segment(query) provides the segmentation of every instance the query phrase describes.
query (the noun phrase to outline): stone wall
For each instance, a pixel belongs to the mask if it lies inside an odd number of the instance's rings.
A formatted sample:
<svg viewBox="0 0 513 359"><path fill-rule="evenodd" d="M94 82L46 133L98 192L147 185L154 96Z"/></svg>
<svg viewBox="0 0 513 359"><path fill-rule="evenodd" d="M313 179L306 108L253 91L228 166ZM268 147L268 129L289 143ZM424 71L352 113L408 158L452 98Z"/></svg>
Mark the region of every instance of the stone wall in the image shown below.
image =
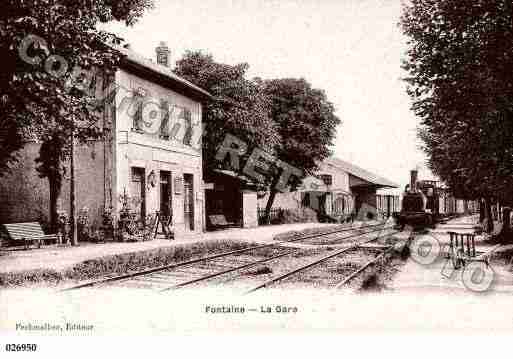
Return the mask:
<svg viewBox="0 0 513 359"><path fill-rule="evenodd" d="M11 167L11 171L0 178L0 223L6 223L36 221L41 221L46 222L48 218L49 207L48 202L49 194L48 181L38 177L35 160L39 154L39 145L34 143L29 143L26 147L17 153L18 161Z"/></svg>
<svg viewBox="0 0 513 359"><path fill-rule="evenodd" d="M7 223L39 221L45 224L49 221L49 186L47 178L40 178L36 169L35 159L39 156L40 145L36 143L28 143L18 154L19 162L13 166L11 172L0 179L0 223ZM89 145L77 146L75 151L76 205L77 211L84 207L88 207L92 224L98 224L103 212L105 198L104 165L104 149L103 142L94 142ZM69 168L64 179L59 200L59 207L69 213L69 193L70 189L69 182Z"/></svg>

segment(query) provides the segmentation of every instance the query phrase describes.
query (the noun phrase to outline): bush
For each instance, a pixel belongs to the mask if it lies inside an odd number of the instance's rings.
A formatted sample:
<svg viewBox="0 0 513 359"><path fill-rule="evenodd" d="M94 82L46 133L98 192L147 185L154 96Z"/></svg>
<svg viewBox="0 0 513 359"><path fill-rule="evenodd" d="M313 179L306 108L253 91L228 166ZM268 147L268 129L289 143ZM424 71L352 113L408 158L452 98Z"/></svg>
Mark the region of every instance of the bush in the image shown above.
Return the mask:
<svg viewBox="0 0 513 359"><path fill-rule="evenodd" d="M283 213L280 219L280 224L295 223L299 223L318 222L317 213L313 210L309 208L300 208L296 209L289 209L283 210Z"/></svg>
<svg viewBox="0 0 513 359"><path fill-rule="evenodd" d="M95 279L107 276L115 276L125 274L130 272L153 268L213 254L246 248L255 245L251 243L221 240L216 241L208 241L149 250L108 256L87 260L77 264L70 268L58 272L52 269L41 269L17 272L0 273L0 287L13 287L37 283L56 284L63 281L70 280L78 281Z"/></svg>
<svg viewBox="0 0 513 359"><path fill-rule="evenodd" d="M364 278L360 288L361 291L379 291L383 289L384 287L382 283L380 283L380 279L376 273L372 273Z"/></svg>
<svg viewBox="0 0 513 359"><path fill-rule="evenodd" d="M64 279L64 275L61 273L54 270L48 269L37 269L28 271L18 272L0 273L0 287L6 287L19 286L23 285L27 283L37 283L41 282L52 283L58 283Z"/></svg>

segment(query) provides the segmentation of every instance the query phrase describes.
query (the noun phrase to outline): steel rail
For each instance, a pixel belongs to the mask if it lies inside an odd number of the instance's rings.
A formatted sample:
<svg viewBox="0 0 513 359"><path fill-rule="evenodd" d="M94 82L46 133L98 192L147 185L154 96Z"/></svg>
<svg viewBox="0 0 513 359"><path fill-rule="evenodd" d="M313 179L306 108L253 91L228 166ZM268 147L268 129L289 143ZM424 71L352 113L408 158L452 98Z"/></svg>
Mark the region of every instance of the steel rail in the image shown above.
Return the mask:
<svg viewBox="0 0 513 359"><path fill-rule="evenodd" d="M475 231L476 229L477 228L467 227L442 227L444 228L439 227L429 231L431 232L429 233L448 233L448 231L453 231L457 230L464 231Z"/></svg>
<svg viewBox="0 0 513 359"><path fill-rule="evenodd" d="M285 241L277 241L274 243L265 244L233 251L225 252L213 255L180 262L148 269L142 271L138 271L117 276L105 278L98 280L92 281L60 290L60 292L75 290L100 285L106 283L120 281L146 275L151 273L160 272L171 269L197 263L202 261L206 261L223 257L235 254L242 253L258 249L270 247L292 242L296 242L314 237L319 237L340 232L345 232L355 228L345 228L340 230L304 236ZM359 229L372 228L384 224L382 223L356 228ZM378 230L357 234L356 237L377 231ZM342 238L343 239L355 237L355 235Z"/></svg>
<svg viewBox="0 0 513 359"><path fill-rule="evenodd" d="M225 274L243 269L249 268L253 266L273 260L293 253L298 251L300 249L296 249L282 254L265 259L250 263L211 274L195 279L180 283L171 287L159 290L162 292L177 289L181 287L196 283L216 277ZM376 232L377 230L367 232L341 238L342 239L350 238L356 236L362 236L366 234ZM295 242L301 239L294 239ZM377 239L372 239L372 241L376 240ZM389 229L389 227L383 229ZM289 240L284 242L290 242ZM372 227L377 226L373 225Z"/></svg>
<svg viewBox="0 0 513 359"><path fill-rule="evenodd" d="M336 242L324 243L316 244L314 245L323 246L328 246L336 244L346 239L353 238L380 231L384 230L395 229L393 228L395 227L391 226L390 227L386 227L378 229L376 229L362 233L358 233L354 234L344 237L336 238L334 241Z"/></svg>
<svg viewBox="0 0 513 359"><path fill-rule="evenodd" d="M168 288L161 289L160 292L177 289L185 286L206 280L219 276L232 272L237 271L242 269L246 269L257 265L263 263L294 253L300 249L296 249L288 252L265 259L243 265L226 270L207 275L199 278L180 283L175 285Z"/></svg>
<svg viewBox="0 0 513 359"><path fill-rule="evenodd" d="M244 294L249 294L263 288L282 280L290 276L303 271L310 268L322 263L332 258L340 255L351 250L358 248L361 244L365 244L386 236L390 236L394 234L401 232L399 231L381 236L358 243L345 248L329 255L316 260L306 265L301 266L292 270L288 272L273 278L249 290Z"/></svg>
<svg viewBox="0 0 513 359"><path fill-rule="evenodd" d="M382 225L386 224L386 220L377 224L367 226L357 227L359 228L353 227L345 228L337 230L327 232L301 236L300 238L294 238L290 240L283 241L279 241L284 243L291 242L313 238L326 235L338 233L352 231L350 230L355 230L371 228Z"/></svg>
<svg viewBox="0 0 513 359"><path fill-rule="evenodd" d="M256 265L263 263L297 252L300 249L297 249L292 251L265 259L254 262L236 267L226 270L207 275L206 276L191 280L160 290L162 292L175 289L206 280L225 274L243 269L249 268ZM362 233L357 236L366 235L364 234L375 232L375 231L368 232ZM373 241L377 239L377 238L370 240ZM345 238L351 238L350 237L343 237ZM386 247L389 248L389 246Z"/></svg>
<svg viewBox="0 0 513 359"><path fill-rule="evenodd" d="M389 248L385 250L378 256L364 265L347 277L335 285L334 289L338 289L354 278L360 273L383 257L386 253L392 249L393 249L393 246L390 246Z"/></svg>
<svg viewBox="0 0 513 359"><path fill-rule="evenodd" d="M120 281L124 279L129 279L134 277L146 275L152 273L159 272L184 266L207 260L210 260L234 254L246 252L252 250L269 247L275 245L274 242L273 244L269 244L252 247L233 251L225 252L210 256L197 258L196 259L179 262L163 266L157 267L142 271L135 272L113 277L106 278L99 280L86 283L72 287L61 290L65 291L83 288L105 283L115 281Z"/></svg>

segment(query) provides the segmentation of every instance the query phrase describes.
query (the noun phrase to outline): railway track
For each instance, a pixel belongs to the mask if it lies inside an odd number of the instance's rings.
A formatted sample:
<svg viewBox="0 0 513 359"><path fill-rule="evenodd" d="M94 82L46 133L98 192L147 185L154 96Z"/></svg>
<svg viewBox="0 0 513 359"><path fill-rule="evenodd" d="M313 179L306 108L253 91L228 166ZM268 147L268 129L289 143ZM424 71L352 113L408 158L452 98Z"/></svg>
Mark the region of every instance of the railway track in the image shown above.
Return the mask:
<svg viewBox="0 0 513 359"><path fill-rule="evenodd" d="M400 232L399 230L395 232L380 236L351 245L349 247L342 249L318 259L273 278L252 288L245 293L248 294L256 291L276 284L294 275L307 271L312 268L354 250L359 248L363 245L377 240L384 237L391 236ZM382 258L387 252L393 248L393 246L388 246L384 251L372 260L366 263L334 286L336 288L340 288L348 282L353 279L367 268Z"/></svg>
<svg viewBox="0 0 513 359"><path fill-rule="evenodd" d="M305 235L286 241L281 241L212 255L141 271L130 273L124 275L93 281L65 289L66 291L89 287L97 287L109 285L114 283L129 287L133 286L139 288L146 287L163 291L175 290L191 285L245 270L295 254L302 250L298 247L293 248L280 246L286 243L298 243L305 240L352 231L360 232L337 238L328 244L335 244L379 231L385 231L393 227L376 228L385 224L379 223L372 225L355 228L346 228L314 234ZM329 256L331 258L346 252L362 244L374 241L384 236L377 237L360 243L350 245ZM327 259L321 260L315 263L321 263ZM225 263L229 258L229 266ZM396 233L386 235L392 235Z"/></svg>
<svg viewBox="0 0 513 359"><path fill-rule="evenodd" d="M350 274L341 281L335 285L335 289L339 289L350 282L350 281L354 279L365 270L369 267L373 265L383 258L387 253L393 249L393 246L390 246L390 247L381 252L380 254L373 259L366 263Z"/></svg>
<svg viewBox="0 0 513 359"><path fill-rule="evenodd" d="M374 229L361 233L355 233L348 236L336 238L335 240L329 241L325 243L311 243L318 246L329 246L333 245L338 244L348 239L352 238L356 238L364 235L382 231L385 230L392 229L395 227L393 226L388 226L390 227L386 227ZM358 228L354 230L358 230L362 228ZM363 228L367 230L368 227Z"/></svg>

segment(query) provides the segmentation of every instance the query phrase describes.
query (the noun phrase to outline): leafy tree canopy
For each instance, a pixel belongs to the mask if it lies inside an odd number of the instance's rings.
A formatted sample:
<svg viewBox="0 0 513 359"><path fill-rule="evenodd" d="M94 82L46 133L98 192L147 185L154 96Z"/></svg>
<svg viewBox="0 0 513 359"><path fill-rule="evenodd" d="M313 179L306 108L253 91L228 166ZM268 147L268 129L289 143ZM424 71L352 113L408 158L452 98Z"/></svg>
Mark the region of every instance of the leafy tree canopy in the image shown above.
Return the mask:
<svg viewBox="0 0 513 359"><path fill-rule="evenodd" d="M251 149L256 147L273 156L280 161L297 168L305 174L313 173L317 164L329 155L329 148L336 133L336 126L341 122L334 114L334 106L327 100L323 90L313 89L305 79L289 79L263 80L258 78L251 80L246 79L247 64L228 65L215 62L212 56L198 51L189 51L178 61L174 72L210 92L214 98L205 107L203 117L205 128L203 139L205 160L207 171L216 167L215 154L227 134L233 135L247 143L250 149L247 154L251 154ZM266 174L264 182L269 185L278 180L283 169L276 162Z"/></svg>
<svg viewBox="0 0 513 359"><path fill-rule="evenodd" d="M152 5L152 0L4 0L0 14L0 50L2 54L2 70L0 74L0 159L0 175L6 171L15 158L14 153L22 147L26 141L35 139L44 141L57 136L69 138L73 127L77 138L82 139L101 136L103 128L98 124L96 111L91 105L94 98L80 91L73 90L69 91L66 82L76 65L84 69L99 68L106 77L113 72L119 60L119 53L106 44L114 42L119 44L122 40L113 34L97 29L98 24L117 20L132 24ZM29 64L20 57L19 51L22 41L29 35L35 35L44 40L44 45L38 43L28 48L29 57L38 56L43 60L38 64ZM45 61L52 55L59 55L65 60L68 67L60 67L58 63ZM67 72L60 77L48 72L65 70Z"/></svg>
<svg viewBox="0 0 513 359"><path fill-rule="evenodd" d="M207 103L203 110L203 120L205 128L203 134L203 148L205 169L207 172L217 167L215 159L215 154L227 135L232 135L245 142L249 146L246 156L250 153L252 148L259 148L273 155L274 148L281 140L278 132L270 115L270 101L261 90L257 82L246 78L246 73L249 68L248 64L229 65L216 62L212 56L198 51L187 51L183 58L178 61L174 70L175 73L208 91L212 94L213 99ZM241 167L235 170L242 171Z"/></svg>
<svg viewBox="0 0 513 359"><path fill-rule="evenodd" d="M293 186L297 186L306 175L312 175L318 168L318 163L330 156L330 147L336 135L336 128L342 121L334 114L335 110L333 104L328 101L324 91L312 88L306 80L300 79L287 78L263 81L262 85L265 93L271 100L271 115L282 141L276 144L274 150L280 160L294 167L300 171L296 176L290 179ZM269 218L276 194L279 190L276 185L281 174L281 170L275 167L272 173L270 192L266 206L266 216Z"/></svg>
<svg viewBox="0 0 513 359"><path fill-rule="evenodd" d="M336 135L336 128L342 122L335 114L335 108L328 100L323 90L315 89L304 79L287 78L263 81L264 92L271 98L271 115L274 122L282 139L275 147L275 151L279 159L301 170L306 174L312 174L317 168L317 164L330 155L330 148Z"/></svg>
<svg viewBox="0 0 513 359"><path fill-rule="evenodd" d="M408 52L402 67L407 71L408 92L413 100L413 110L421 120L420 136L424 143L424 149L428 155L428 163L433 172L449 185L455 194L469 198L496 196L505 203L513 198L513 117L513 41L512 4L510 0L411 0L404 8L401 25L408 38Z"/></svg>

